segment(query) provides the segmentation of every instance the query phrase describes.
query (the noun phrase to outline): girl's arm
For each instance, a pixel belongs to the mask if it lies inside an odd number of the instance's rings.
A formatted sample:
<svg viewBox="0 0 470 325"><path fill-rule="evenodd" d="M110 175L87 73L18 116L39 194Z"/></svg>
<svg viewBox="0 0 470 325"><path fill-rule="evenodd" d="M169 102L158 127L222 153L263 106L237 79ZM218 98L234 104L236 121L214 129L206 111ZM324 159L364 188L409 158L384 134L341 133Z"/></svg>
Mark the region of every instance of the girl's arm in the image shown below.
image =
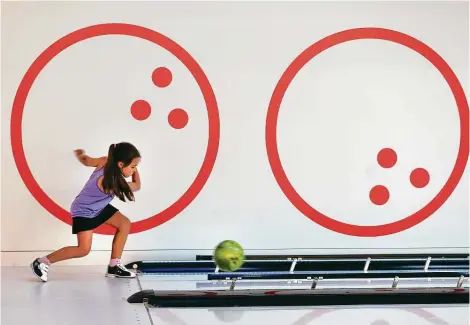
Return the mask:
<svg viewBox="0 0 470 325"><path fill-rule="evenodd" d="M84 166L93 167L97 167L105 164L106 163L107 157L105 157L93 158L85 154L85 151L81 149L77 149L73 151L76 157Z"/></svg>
<svg viewBox="0 0 470 325"><path fill-rule="evenodd" d="M132 182L128 182L129 186L133 192L137 191L140 189L141 185L140 176L138 171L137 168L135 172L132 176Z"/></svg>

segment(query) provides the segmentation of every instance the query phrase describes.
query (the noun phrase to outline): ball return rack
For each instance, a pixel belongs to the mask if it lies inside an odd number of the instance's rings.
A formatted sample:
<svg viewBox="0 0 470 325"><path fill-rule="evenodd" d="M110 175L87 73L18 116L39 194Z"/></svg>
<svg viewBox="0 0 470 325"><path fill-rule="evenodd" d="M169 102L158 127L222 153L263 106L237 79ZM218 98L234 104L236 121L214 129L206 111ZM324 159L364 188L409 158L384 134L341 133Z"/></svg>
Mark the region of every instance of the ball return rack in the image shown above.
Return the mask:
<svg viewBox="0 0 470 325"><path fill-rule="evenodd" d="M141 290L128 297L128 303L144 303L154 307L218 307L291 306L389 304L469 304L469 256L461 254L421 255L387 255L365 256L361 255L311 256L264 256L260 255L248 256L242 268L235 272L224 272L219 270L210 256L198 255L194 261L140 261L127 264L127 268L134 268L138 273L138 277L149 275L157 276L162 275L168 276L205 275L207 280L196 282L196 290Z"/></svg>

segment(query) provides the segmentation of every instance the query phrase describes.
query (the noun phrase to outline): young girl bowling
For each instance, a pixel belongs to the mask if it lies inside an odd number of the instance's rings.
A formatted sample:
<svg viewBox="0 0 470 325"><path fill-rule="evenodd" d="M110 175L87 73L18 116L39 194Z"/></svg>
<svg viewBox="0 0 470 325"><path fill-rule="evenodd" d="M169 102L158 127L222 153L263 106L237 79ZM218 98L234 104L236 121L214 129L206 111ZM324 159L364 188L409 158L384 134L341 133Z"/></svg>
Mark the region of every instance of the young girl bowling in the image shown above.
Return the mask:
<svg viewBox="0 0 470 325"><path fill-rule="evenodd" d="M106 276L113 277L135 278L135 274L127 269L120 260L130 229L131 221L109 203L116 197L125 203L126 199L134 201L134 192L140 189L141 183L137 167L141 159L139 151L130 143L123 142L116 144L112 144L109 148L108 156L97 158L88 157L83 150L75 150L75 154L78 160L84 165L95 169L81 191L71 205L72 227L72 233L77 235L78 245L64 247L46 256L36 259L30 264L35 275L46 283L50 265L64 260L87 256L91 249L93 230L104 223L113 226L116 230L112 244L111 258L107 269ZM125 180L132 176L131 183Z"/></svg>

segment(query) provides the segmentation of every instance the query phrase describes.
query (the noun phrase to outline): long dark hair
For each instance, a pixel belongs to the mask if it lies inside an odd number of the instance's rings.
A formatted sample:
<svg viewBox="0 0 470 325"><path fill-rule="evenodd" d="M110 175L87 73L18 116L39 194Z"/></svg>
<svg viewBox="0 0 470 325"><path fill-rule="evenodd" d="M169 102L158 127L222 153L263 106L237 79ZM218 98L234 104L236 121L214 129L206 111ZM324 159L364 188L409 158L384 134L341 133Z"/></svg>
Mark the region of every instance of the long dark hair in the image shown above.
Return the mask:
<svg viewBox="0 0 470 325"><path fill-rule="evenodd" d="M134 195L132 191L121 172L117 162L122 162L124 166L122 167L126 167L131 163L133 159L141 157L139 151L131 144L126 142L122 142L117 144L110 144L107 162L104 167L104 173L102 182L102 186L105 193L116 195L120 200L125 202L125 196L129 201L134 201Z"/></svg>

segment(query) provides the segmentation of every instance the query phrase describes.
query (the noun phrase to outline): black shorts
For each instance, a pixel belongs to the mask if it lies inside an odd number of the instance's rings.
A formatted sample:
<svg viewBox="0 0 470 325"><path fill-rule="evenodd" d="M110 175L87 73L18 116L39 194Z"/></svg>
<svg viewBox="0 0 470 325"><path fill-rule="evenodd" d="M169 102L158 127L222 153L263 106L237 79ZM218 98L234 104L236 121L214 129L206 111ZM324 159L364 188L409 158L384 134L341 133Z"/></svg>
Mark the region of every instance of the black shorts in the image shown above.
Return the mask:
<svg viewBox="0 0 470 325"><path fill-rule="evenodd" d="M109 204L96 216L91 218L83 217L72 217L72 234L76 234L82 231L92 230L96 228L104 223L114 215L119 210L110 204Z"/></svg>

